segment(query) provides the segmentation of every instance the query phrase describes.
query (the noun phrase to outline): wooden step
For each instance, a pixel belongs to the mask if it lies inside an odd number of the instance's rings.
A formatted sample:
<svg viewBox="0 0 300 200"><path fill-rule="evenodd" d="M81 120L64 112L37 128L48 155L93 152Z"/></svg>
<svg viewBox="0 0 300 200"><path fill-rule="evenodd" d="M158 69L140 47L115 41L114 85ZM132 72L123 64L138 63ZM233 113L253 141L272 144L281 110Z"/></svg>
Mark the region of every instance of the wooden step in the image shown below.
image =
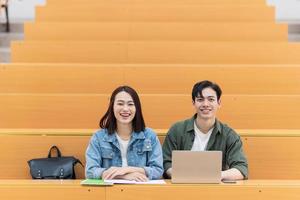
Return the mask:
<svg viewBox="0 0 300 200"><path fill-rule="evenodd" d="M0 128L62 128L73 129L90 128L92 129L97 128L100 119L106 111L109 99L109 94L43 94L0 94L0 105L6 105L1 107L0 118ZM300 129L299 119L300 117L300 109L299 105L300 99L300 95L224 95L222 98L222 106L217 117L236 129ZM168 129L174 122L191 117L194 113L194 109L192 105L192 100L190 95L170 95L148 94L140 94L145 119L147 126L157 129Z"/></svg>
<svg viewBox="0 0 300 200"><path fill-rule="evenodd" d="M238 22L255 21L259 22L268 21L275 22L275 9L271 7L255 5L199 5L201 6L193 5L178 5L174 4L166 5L135 5L131 6L125 5L114 5L84 6L73 4L68 6L68 8L60 7L36 7L36 21L50 21L67 22L72 21L76 22L99 21L119 21L117 22L126 21L137 21L142 22L146 21L159 22L165 21L170 22L211 22L215 21L222 22Z"/></svg>
<svg viewBox="0 0 300 200"><path fill-rule="evenodd" d="M121 41L39 41L26 41L24 42L13 42L11 46L12 52L12 62L29 62L36 63L40 62L63 63L116 63L173 64L266 64L296 64L300 63L300 45L296 43L278 42L212 42L160 41L131 41L127 42Z"/></svg>
<svg viewBox="0 0 300 200"><path fill-rule="evenodd" d="M25 40L65 40L69 41L76 40L101 40L105 41L110 40L132 40L153 41L157 40L172 41L275 41L287 41L288 30L287 29L287 25L280 25L273 22L229 22L225 23L176 22L71 22L67 23L55 22L42 22L34 23L30 22L25 24Z"/></svg>
<svg viewBox="0 0 300 200"><path fill-rule="evenodd" d="M85 152L90 139L95 130L62 130L52 129L38 130L34 129L18 130L4 130L0 129L0 151L5 153L0 154L0 158L3 162L0 166L0 179L31 179L28 166L27 161L33 158L47 157L49 148L54 144L58 146L62 152L64 156L74 156L79 159L85 164ZM281 130L268 129L264 130L235 130L241 135L244 151L247 157L249 165L249 179L300 179L300 173L299 167L300 161L300 134L299 130ZM78 179L84 179L84 168L77 164L75 170ZM164 140L166 129L164 133L157 132L162 141ZM264 136L267 131L269 136ZM282 132L279 136L278 132Z"/></svg>
<svg viewBox="0 0 300 200"><path fill-rule="evenodd" d="M166 65L132 64L128 65L114 64L110 65L100 64L40 64L23 63L25 64L2 64L0 68L0 93L45 93L68 94L72 93L87 94L110 94L117 87L124 84L131 86L141 93L146 94L185 94L190 95L193 86L196 82L206 79L216 81L222 88L224 94L278 95L300 95L300 65L185 65Z"/></svg>

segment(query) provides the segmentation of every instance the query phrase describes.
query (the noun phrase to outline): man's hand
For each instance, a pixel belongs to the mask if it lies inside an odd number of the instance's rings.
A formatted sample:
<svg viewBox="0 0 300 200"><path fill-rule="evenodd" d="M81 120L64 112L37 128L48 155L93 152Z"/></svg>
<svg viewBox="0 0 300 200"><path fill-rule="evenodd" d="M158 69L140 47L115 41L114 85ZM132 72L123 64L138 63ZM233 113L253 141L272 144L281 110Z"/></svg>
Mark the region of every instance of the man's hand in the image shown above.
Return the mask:
<svg viewBox="0 0 300 200"><path fill-rule="evenodd" d="M222 171L221 175L221 179L224 180L243 180L244 178L244 177L241 172L237 169L236 168L232 168L224 171Z"/></svg>

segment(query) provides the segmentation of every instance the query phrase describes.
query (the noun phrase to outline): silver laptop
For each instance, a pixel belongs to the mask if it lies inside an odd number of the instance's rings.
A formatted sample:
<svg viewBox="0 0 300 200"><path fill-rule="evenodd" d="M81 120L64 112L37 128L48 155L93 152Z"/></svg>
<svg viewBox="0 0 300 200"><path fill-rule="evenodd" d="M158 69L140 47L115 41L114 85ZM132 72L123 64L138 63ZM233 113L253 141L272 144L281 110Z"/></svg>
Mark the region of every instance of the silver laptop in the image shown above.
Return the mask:
<svg viewBox="0 0 300 200"><path fill-rule="evenodd" d="M222 151L173 151L172 154L172 180L171 178L172 183L221 183L222 158Z"/></svg>

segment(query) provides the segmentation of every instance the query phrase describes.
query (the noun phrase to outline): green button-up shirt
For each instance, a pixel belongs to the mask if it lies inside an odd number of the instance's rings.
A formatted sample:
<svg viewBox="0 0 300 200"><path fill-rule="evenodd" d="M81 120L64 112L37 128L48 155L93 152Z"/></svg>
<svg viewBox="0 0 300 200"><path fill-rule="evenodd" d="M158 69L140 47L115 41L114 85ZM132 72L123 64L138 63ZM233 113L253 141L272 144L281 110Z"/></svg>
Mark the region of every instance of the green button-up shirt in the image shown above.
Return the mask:
<svg viewBox="0 0 300 200"><path fill-rule="evenodd" d="M242 147L242 142L239 135L232 129L226 125L217 120L216 120L214 128L212 133L209 139L206 149L208 151L223 151L222 166L222 170L226 170L231 168L235 168L239 170L243 175L245 179L248 177L248 167L247 160L244 154ZM196 116L195 114L192 118L182 121L178 122L171 127L168 132L163 145L163 151L164 167L165 171L172 167L172 150L191 150L195 138L194 123Z"/></svg>

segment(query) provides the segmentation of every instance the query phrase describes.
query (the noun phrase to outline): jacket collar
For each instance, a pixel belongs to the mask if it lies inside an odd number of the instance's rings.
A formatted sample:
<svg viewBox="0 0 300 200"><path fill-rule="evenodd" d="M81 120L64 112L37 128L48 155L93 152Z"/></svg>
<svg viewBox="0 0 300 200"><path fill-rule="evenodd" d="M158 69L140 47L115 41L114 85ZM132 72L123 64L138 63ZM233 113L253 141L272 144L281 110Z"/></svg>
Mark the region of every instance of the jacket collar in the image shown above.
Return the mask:
<svg viewBox="0 0 300 200"><path fill-rule="evenodd" d="M116 132L112 134L108 134L107 130L105 130L105 134L103 138L103 140L107 142L111 142L113 143L117 141ZM132 135L132 140L141 139L145 139L145 135L144 131L140 131L142 132L133 132Z"/></svg>

